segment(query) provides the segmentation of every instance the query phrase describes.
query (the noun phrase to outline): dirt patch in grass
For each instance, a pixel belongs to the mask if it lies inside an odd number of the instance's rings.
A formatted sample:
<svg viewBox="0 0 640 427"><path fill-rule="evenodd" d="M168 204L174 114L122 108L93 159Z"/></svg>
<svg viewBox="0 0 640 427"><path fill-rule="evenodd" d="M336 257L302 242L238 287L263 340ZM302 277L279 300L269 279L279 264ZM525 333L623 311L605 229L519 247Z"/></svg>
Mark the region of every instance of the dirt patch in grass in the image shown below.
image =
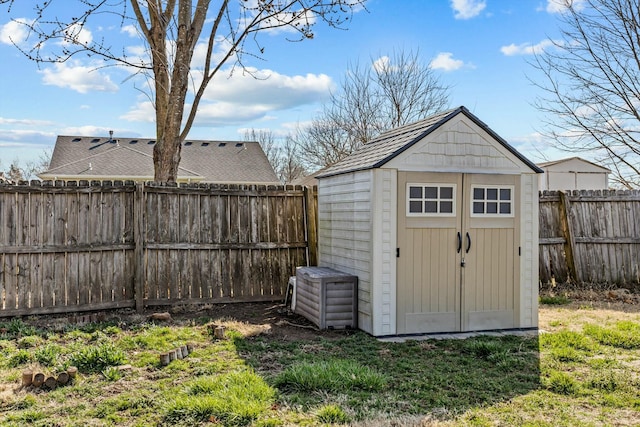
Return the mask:
<svg viewBox="0 0 640 427"><path fill-rule="evenodd" d="M607 292L576 292L568 296L569 303L560 306L541 304L539 308L539 329L545 331L552 331L562 328L576 331L581 329L585 323L606 324L615 321L640 321L640 305L635 303L636 294L630 294L635 297L632 303L610 298Z"/></svg>
<svg viewBox="0 0 640 427"><path fill-rule="evenodd" d="M153 309L147 309L143 314L137 313L132 308L106 312L106 322L122 326L128 326L152 322L159 325L176 326L196 325L210 322L223 325L238 332L243 336L248 337L267 333L272 339L286 341L296 341L313 340L319 337L331 340L338 339L355 332L354 330L320 330L313 324L305 318L292 312L289 308L278 302L258 302L252 303L213 304L166 307L157 307ZM69 321L67 316L32 316L24 319L26 323L36 327L51 330L61 330L72 325ZM166 322L149 320L152 313L169 312L172 319Z"/></svg>

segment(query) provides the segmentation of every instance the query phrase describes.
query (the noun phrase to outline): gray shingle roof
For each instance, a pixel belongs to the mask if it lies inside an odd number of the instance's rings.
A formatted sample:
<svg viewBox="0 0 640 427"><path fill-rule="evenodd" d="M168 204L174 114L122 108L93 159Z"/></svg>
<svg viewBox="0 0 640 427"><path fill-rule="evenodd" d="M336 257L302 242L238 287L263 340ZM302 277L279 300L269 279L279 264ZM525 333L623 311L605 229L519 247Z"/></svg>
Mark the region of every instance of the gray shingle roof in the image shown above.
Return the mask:
<svg viewBox="0 0 640 427"><path fill-rule="evenodd" d="M383 165L459 114L463 114L487 132L494 138L535 172L543 172L533 163L527 159L464 107L463 106L438 113L422 120L395 128L383 133L358 149L344 159L324 170L318 178L327 177L362 170L377 168Z"/></svg>
<svg viewBox="0 0 640 427"><path fill-rule="evenodd" d="M154 175L153 160L153 149L156 139L142 138L115 138L111 140L107 137L58 136L49 169L39 175L43 179L119 179L152 180ZM224 183L246 183L279 184L278 179L260 145L255 142L187 140L182 146L178 180L191 180L201 182Z"/></svg>

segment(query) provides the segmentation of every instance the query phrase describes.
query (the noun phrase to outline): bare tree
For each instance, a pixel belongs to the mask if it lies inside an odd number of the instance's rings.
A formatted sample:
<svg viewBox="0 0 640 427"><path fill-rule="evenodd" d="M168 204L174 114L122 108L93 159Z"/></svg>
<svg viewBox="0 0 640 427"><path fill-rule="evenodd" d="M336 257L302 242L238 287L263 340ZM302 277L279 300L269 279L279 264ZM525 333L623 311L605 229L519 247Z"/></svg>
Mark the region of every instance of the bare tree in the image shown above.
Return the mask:
<svg viewBox="0 0 640 427"><path fill-rule="evenodd" d="M312 120L311 124L304 127L299 127L293 137L296 145L300 153L304 165L310 170L318 170L335 163L349 155L359 144L359 140L349 137L348 133L336 123L324 115Z"/></svg>
<svg viewBox="0 0 640 427"><path fill-rule="evenodd" d="M30 160L23 162L16 158L11 164L5 174L5 177L16 183L21 180L30 180L38 178L38 174L48 169L52 153L52 148L47 148L40 153L38 159L34 160ZM2 167L1 162L0 167Z"/></svg>
<svg viewBox="0 0 640 427"><path fill-rule="evenodd" d="M296 144L292 137L288 136L285 139L281 149L281 166L278 172L279 177L284 184L290 183L297 179L305 176L307 172L300 159L300 156Z"/></svg>
<svg viewBox="0 0 640 427"><path fill-rule="evenodd" d="M9 169L6 174L6 176L11 182L16 183L25 179L22 168L20 168L20 167L17 160L10 165Z"/></svg>
<svg viewBox="0 0 640 427"><path fill-rule="evenodd" d="M533 65L542 74L542 81L534 82L544 93L536 102L536 107L547 116L543 133L565 151L580 153L589 152L612 171L612 181L626 188L640 188L640 4L635 0L586 0L579 5L566 0L566 10L560 17L562 37L553 41L553 47L536 56Z"/></svg>
<svg viewBox="0 0 640 427"><path fill-rule="evenodd" d="M428 64L421 61L419 52L396 51L390 56L382 56L364 67L357 63L350 66L338 90L332 95L329 103L324 106L322 113L309 125L295 136L307 163L321 168L332 164L345 157L360 145L364 144L382 132L426 117L447 107L449 103L449 87L443 84Z"/></svg>
<svg viewBox="0 0 640 427"><path fill-rule="evenodd" d="M194 123L200 102L208 85L225 64L230 63L243 68L243 59L246 55L261 56L265 49L258 39L260 33L282 28L294 31L296 40L314 38L314 25L321 21L332 27L341 27L350 20L355 9L362 7L365 0L249 0L242 1L180 0L76 0L73 7L66 6L66 10L73 10L73 14L61 19L61 9L54 8L62 2L54 0L34 0L35 19L31 20L18 20L37 41L29 48L21 48L23 53L38 63L49 62L64 62L81 53L100 57L112 63L130 67L148 75L152 80L151 97L154 101L156 121L156 143L154 149L155 182L172 182L176 180L182 144ZM109 41L83 37L83 31L98 17L104 19L110 16L117 19L120 25L135 25L147 47L147 57L131 57L111 45ZM204 64L195 64L193 51L199 45L204 47ZM0 0L10 12L17 0ZM50 46L60 46L60 51L49 51Z"/></svg>
<svg viewBox="0 0 640 427"><path fill-rule="evenodd" d="M282 166L281 149L273 132L268 129L252 129L254 128L245 130L244 139L246 141L258 142L263 150L267 158L275 173L278 174L278 172Z"/></svg>
<svg viewBox="0 0 640 427"><path fill-rule="evenodd" d="M251 129L246 131L244 137L245 141L255 141L259 142L277 176L281 182L285 184L305 175L305 169L299 160L299 156L295 145L291 137L280 138L276 137L272 131L267 129Z"/></svg>

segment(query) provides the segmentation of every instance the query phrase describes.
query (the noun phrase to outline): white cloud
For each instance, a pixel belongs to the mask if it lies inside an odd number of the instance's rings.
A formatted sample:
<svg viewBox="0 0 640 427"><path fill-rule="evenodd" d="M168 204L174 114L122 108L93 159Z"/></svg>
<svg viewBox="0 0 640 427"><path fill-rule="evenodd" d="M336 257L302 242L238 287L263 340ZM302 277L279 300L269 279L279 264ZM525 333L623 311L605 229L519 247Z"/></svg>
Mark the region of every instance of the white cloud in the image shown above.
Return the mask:
<svg viewBox="0 0 640 427"><path fill-rule="evenodd" d="M201 104L198 110L198 115L196 119L196 125L205 126L214 126L235 125L258 119L264 118L271 110L268 105L258 104L239 104L227 102L217 102L215 103L209 103Z"/></svg>
<svg viewBox="0 0 640 427"><path fill-rule="evenodd" d="M32 25L33 21L26 18L18 18L0 26L0 42L6 44L13 45L11 44L22 45L27 41L29 34L29 30L28 25Z"/></svg>
<svg viewBox="0 0 640 427"><path fill-rule="evenodd" d="M375 71L380 72L386 70L390 70L390 58L387 56L382 56L374 61L372 64L372 67Z"/></svg>
<svg viewBox="0 0 640 427"><path fill-rule="evenodd" d="M453 71L457 70L461 68L465 65L463 61L458 59L454 59L452 52L441 52L433 59L429 65L431 69L437 69L445 71Z"/></svg>
<svg viewBox="0 0 640 427"><path fill-rule="evenodd" d="M110 130L114 130L113 128L103 127L104 126L84 125L86 126L70 127L66 127L59 130L60 135L89 136L99 136L101 135L108 136Z"/></svg>
<svg viewBox="0 0 640 427"><path fill-rule="evenodd" d="M256 104L266 105L273 109L283 109L316 102L326 99L334 84L330 77L324 74L311 74L290 76L281 74L267 69L260 70L249 67L244 71L238 72L229 77L224 74L218 74L210 84L202 99L211 101L226 102L239 105Z"/></svg>
<svg viewBox="0 0 640 427"><path fill-rule="evenodd" d="M151 123L155 121L155 109L151 101L145 101L143 102L139 102L128 112L119 118L129 121L140 122L146 122Z"/></svg>
<svg viewBox="0 0 640 427"><path fill-rule="evenodd" d="M322 74L317 75L313 74L289 76L272 71L249 68L250 73L238 71L229 78L227 73L223 72L216 76L207 89L198 108L195 126L216 126L241 124L254 120L265 120L273 115L275 111L294 109L301 106L323 101L327 98L334 84L329 76ZM152 122L155 118L155 111L152 103L145 100L140 102L120 118L131 121ZM200 83L197 76L196 84Z"/></svg>
<svg viewBox="0 0 640 427"><path fill-rule="evenodd" d="M565 11L569 6L573 6L577 10L581 10L584 8L585 0L547 0L546 11L550 13L561 13Z"/></svg>
<svg viewBox="0 0 640 427"><path fill-rule="evenodd" d="M500 50L503 54L507 56L522 55L527 55L540 54L546 49L554 45L554 42L548 39L546 39L534 45L529 43L525 43L517 45L513 43L509 45L501 47Z"/></svg>
<svg viewBox="0 0 640 427"><path fill-rule="evenodd" d="M51 144L55 139L55 134L52 132L33 130L14 129L0 129L0 146L25 146L32 145Z"/></svg>
<svg viewBox="0 0 640 427"><path fill-rule="evenodd" d="M8 124L9 125L37 126L48 126L53 125L53 122L41 120L29 119L15 119L0 117L0 125Z"/></svg>
<svg viewBox="0 0 640 427"><path fill-rule="evenodd" d="M477 16L484 10L486 6L486 2L483 0L451 0L451 6L455 13L454 16L457 19L469 19Z"/></svg>
<svg viewBox="0 0 640 427"><path fill-rule="evenodd" d="M126 25L121 28L121 33L125 33L130 37L138 37L139 33L138 28L133 25Z"/></svg>
<svg viewBox="0 0 640 427"><path fill-rule="evenodd" d="M43 75L43 83L47 85L51 85L74 90L80 93L87 93L91 91L116 92L119 87L113 83L108 75L101 73L93 66L85 66L81 65L77 62L72 63L57 63L51 68L45 69L39 72Z"/></svg>

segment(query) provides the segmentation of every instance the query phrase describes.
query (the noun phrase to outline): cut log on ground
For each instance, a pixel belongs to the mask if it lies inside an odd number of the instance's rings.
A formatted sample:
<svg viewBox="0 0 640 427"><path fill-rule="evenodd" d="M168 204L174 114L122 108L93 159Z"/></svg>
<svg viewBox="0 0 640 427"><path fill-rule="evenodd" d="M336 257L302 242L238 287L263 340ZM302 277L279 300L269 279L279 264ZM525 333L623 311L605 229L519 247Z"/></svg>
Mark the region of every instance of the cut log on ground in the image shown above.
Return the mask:
<svg viewBox="0 0 640 427"><path fill-rule="evenodd" d="M67 372L71 381L73 379L76 377L78 371L77 367L72 366L67 369Z"/></svg>
<svg viewBox="0 0 640 427"><path fill-rule="evenodd" d="M51 376L47 377L44 383L44 386L51 390L54 390L57 386L57 381L55 377Z"/></svg>
<svg viewBox="0 0 640 427"><path fill-rule="evenodd" d="M38 388L42 386L43 385L45 381L45 377L43 373L38 373L33 377L32 384L33 386Z"/></svg>
<svg viewBox="0 0 640 427"><path fill-rule="evenodd" d="M57 381L58 385L62 386L66 385L69 381L70 377L68 373L66 372L62 372L58 374Z"/></svg>
<svg viewBox="0 0 640 427"><path fill-rule="evenodd" d="M23 387L27 387L31 385L33 380L33 372L30 370L24 370L22 374L22 385Z"/></svg>

